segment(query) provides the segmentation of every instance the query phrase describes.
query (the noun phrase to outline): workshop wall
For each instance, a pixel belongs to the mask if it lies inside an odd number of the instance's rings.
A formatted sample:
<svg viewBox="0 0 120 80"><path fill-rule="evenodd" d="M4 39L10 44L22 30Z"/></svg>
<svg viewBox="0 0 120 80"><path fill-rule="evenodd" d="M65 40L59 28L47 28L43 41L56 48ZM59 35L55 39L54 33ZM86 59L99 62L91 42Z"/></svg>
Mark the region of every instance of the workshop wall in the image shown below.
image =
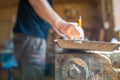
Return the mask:
<svg viewBox="0 0 120 80"><path fill-rule="evenodd" d="M0 0L0 50L5 48L5 47L7 40L12 38L13 37L12 30L13 27L15 22L16 17L18 0L13 0L9 1L5 0Z"/></svg>

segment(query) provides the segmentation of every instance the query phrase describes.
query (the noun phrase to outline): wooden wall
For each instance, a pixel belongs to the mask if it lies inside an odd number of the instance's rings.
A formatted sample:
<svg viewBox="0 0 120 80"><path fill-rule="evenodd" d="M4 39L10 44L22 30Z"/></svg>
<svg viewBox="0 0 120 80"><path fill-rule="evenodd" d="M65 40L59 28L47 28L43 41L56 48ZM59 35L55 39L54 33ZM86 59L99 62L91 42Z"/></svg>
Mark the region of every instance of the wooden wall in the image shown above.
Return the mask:
<svg viewBox="0 0 120 80"><path fill-rule="evenodd" d="M110 41L112 38L116 38L119 39L120 37L119 36L119 32L118 31L116 32L114 31L115 27L116 20L115 22L114 17L115 17L113 13L114 13L114 10L112 0L103 0L105 4L105 16L103 15L101 16L105 17L105 20L103 20L104 25L106 21L109 25L109 28L107 29L105 29L105 39L106 41ZM116 5L117 5L117 4L116 3ZM117 8L116 7L116 9L117 9ZM104 26L105 28L105 25Z"/></svg>
<svg viewBox="0 0 120 80"><path fill-rule="evenodd" d="M120 29L120 7L119 3L120 5L120 0L112 0L113 10L113 18L115 23L114 27L116 28L116 32L117 31L119 31L119 41L120 39L120 30L117 30L118 29Z"/></svg>
<svg viewBox="0 0 120 80"><path fill-rule="evenodd" d="M5 0L0 0L0 45L4 46L5 45L7 40L11 38L12 38L13 34L12 36L12 28L13 28L16 17L18 2L18 0L9 0L11 1Z"/></svg>

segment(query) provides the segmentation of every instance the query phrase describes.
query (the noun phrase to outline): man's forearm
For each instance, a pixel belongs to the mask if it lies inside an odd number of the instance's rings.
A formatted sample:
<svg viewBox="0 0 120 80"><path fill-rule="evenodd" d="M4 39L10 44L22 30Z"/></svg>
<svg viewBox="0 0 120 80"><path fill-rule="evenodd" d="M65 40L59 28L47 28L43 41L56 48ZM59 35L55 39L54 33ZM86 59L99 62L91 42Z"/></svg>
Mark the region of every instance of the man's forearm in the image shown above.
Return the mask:
<svg viewBox="0 0 120 80"><path fill-rule="evenodd" d="M47 0L29 0L30 3L38 15L39 16L46 21L52 25L54 30L59 34L59 33L62 34L66 35L68 39L72 39L72 35L73 36L77 38L80 38L80 35L78 31L76 30L74 25L69 23L69 22L64 21L56 12L52 9Z"/></svg>
<svg viewBox="0 0 120 80"><path fill-rule="evenodd" d="M47 1L48 0L29 0L30 3L38 15L42 18L53 26L54 26L58 27L55 25L59 25L56 23L63 20L58 16L58 15L51 7Z"/></svg>

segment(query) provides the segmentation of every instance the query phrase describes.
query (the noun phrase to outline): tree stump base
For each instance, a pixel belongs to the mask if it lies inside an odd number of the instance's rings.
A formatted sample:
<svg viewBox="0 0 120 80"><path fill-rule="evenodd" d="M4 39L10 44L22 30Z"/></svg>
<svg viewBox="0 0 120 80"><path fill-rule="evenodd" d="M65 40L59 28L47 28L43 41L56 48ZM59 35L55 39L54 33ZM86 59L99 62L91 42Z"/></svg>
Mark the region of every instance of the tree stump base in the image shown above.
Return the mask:
<svg viewBox="0 0 120 80"><path fill-rule="evenodd" d="M109 59L106 57L105 56L93 53L82 52L78 53L75 52L71 53L59 53L55 55L55 80L118 80L117 78L117 74L114 70Z"/></svg>

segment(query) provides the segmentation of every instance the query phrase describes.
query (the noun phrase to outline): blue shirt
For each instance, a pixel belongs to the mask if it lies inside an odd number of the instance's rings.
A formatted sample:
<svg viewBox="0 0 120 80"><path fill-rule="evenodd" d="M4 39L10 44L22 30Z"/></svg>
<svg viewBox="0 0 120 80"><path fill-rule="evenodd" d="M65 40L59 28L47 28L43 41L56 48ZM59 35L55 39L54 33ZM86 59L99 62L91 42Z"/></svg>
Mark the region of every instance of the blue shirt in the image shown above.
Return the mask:
<svg viewBox="0 0 120 80"><path fill-rule="evenodd" d="M20 33L18 32L26 33L26 34L38 37L45 39L47 39L47 36L50 28L50 24L49 24L37 15L36 13L28 1L29 0L20 0L19 5L17 19L15 26L13 30L14 33ZM52 6L53 1L51 0L47 0L50 4Z"/></svg>

